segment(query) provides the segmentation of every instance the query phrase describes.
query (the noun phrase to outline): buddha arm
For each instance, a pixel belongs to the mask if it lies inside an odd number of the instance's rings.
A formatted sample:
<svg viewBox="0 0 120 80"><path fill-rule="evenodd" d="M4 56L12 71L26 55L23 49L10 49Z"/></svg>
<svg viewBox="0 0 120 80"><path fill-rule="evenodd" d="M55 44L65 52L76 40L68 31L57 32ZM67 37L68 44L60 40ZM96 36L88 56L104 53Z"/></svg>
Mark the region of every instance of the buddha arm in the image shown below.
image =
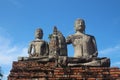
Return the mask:
<svg viewBox="0 0 120 80"><path fill-rule="evenodd" d="M67 44L71 44L72 42L72 35L71 35L66 38L66 42Z"/></svg>
<svg viewBox="0 0 120 80"><path fill-rule="evenodd" d="M93 57L97 57L98 55L97 46L96 41L93 35L92 39L93 45L94 50Z"/></svg>
<svg viewBox="0 0 120 80"><path fill-rule="evenodd" d="M28 50L28 54L31 55L32 48L32 44L30 43Z"/></svg>
<svg viewBox="0 0 120 80"><path fill-rule="evenodd" d="M45 54L46 56L49 55L49 47L47 42L45 42L46 51Z"/></svg>

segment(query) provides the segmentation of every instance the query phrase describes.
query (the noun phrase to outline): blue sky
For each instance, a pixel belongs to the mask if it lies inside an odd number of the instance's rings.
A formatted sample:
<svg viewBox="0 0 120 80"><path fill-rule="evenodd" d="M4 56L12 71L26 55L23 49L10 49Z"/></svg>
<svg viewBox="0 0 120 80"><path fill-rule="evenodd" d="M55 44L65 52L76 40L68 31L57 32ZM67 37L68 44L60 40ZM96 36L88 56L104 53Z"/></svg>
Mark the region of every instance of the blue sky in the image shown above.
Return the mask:
<svg viewBox="0 0 120 80"><path fill-rule="evenodd" d="M53 27L53 26L57 26L58 28L63 34L66 37L71 34L74 34L74 22L77 18L81 18L85 20L86 24L86 34L94 35L96 39L98 49L99 53L99 57L109 57L111 60L111 66L113 67L115 66L120 67L120 35L119 37L120 31L120 0L0 0L0 51L0 65L2 68L2 72L4 73L4 77L3 80L7 80L6 78L8 75L10 71L12 64L13 61L16 61L18 56L28 56L27 51L28 45L30 41L34 40L34 31L39 27L43 29L44 33L44 37L43 39L49 42L48 35L52 33ZM74 52L74 51L73 47L69 46L68 45L69 50L68 54L70 55L68 56L73 56Z"/></svg>

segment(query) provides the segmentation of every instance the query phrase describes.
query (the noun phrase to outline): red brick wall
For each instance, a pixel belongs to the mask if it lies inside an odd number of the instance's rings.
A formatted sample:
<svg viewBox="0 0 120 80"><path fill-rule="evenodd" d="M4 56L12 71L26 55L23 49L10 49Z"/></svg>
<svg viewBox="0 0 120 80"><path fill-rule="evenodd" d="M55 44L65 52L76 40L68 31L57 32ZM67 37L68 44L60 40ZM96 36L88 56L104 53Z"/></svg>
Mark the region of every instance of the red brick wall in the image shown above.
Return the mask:
<svg viewBox="0 0 120 80"><path fill-rule="evenodd" d="M42 63L38 61L19 61L17 62L13 62L13 64L12 68L8 77L8 80L97 80L95 79L102 80L120 80L120 69L116 67L112 68L106 67L84 67L86 66L82 67L67 67L61 68L55 67L55 63L53 62L42 62Z"/></svg>

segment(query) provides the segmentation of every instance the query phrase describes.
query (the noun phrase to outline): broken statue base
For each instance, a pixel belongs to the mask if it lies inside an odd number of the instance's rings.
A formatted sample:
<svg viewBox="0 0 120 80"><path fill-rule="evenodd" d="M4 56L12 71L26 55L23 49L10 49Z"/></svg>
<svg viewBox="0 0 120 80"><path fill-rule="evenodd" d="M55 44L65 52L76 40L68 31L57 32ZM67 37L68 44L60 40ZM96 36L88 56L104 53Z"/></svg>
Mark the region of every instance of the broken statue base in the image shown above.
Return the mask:
<svg viewBox="0 0 120 80"><path fill-rule="evenodd" d="M45 61L48 59L44 60L35 59L33 60L22 60L14 61L12 67L12 68L8 77L8 80L97 80L95 79L102 80L120 80L120 69L117 67L95 67L85 66L73 67L75 66L67 67L56 67L55 64L55 60L51 60Z"/></svg>

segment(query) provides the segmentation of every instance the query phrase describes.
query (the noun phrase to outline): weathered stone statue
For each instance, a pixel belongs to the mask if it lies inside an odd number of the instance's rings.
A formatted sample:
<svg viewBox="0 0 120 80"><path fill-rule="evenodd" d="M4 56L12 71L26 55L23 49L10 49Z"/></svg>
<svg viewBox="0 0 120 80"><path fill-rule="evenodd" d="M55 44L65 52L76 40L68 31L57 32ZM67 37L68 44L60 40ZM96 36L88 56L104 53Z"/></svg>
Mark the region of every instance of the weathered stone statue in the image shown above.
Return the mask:
<svg viewBox="0 0 120 80"><path fill-rule="evenodd" d="M75 27L76 33L72 35L68 36L67 40L65 41L69 44L72 43L74 47L75 51L74 49L75 53L74 51L74 57L84 57L88 58L97 57L98 53L96 43L94 36L89 35L85 34L85 24L84 20L80 19L78 19L75 23Z"/></svg>
<svg viewBox="0 0 120 80"><path fill-rule="evenodd" d="M58 28L54 27L53 34L50 35L49 49L49 56L54 57L56 57L60 55L59 41L57 34L57 29Z"/></svg>
<svg viewBox="0 0 120 80"><path fill-rule="evenodd" d="M42 41L43 34L43 30L39 28L39 30L38 28L35 32L35 40L32 41L29 46L28 51L29 57L39 57L48 56L49 54L49 47L47 42L43 40Z"/></svg>
<svg viewBox="0 0 120 80"><path fill-rule="evenodd" d="M71 42L74 47L74 59L78 59L77 63L78 62L81 64L76 63L78 64L72 63L75 65L80 65L95 66L110 66L110 60L106 58L97 58L98 54L96 43L94 36L93 36L86 34L85 33L85 23L83 19L79 19L75 21L75 25L74 25L76 33L67 37L66 42L67 44L71 44ZM105 65L102 65L103 64Z"/></svg>
<svg viewBox="0 0 120 80"><path fill-rule="evenodd" d="M50 35L50 39L49 48L49 55L52 56L56 55L61 56L67 56L67 47L66 43L65 38L60 31L57 30L57 27L54 27L53 34Z"/></svg>
<svg viewBox="0 0 120 80"><path fill-rule="evenodd" d="M67 45L65 39L65 38L60 31L57 30L57 27L54 27L53 34L50 35L49 49L49 57L50 59L54 58L56 61L56 66L60 65L64 63L65 63L65 62L67 58L66 59L67 55Z"/></svg>

